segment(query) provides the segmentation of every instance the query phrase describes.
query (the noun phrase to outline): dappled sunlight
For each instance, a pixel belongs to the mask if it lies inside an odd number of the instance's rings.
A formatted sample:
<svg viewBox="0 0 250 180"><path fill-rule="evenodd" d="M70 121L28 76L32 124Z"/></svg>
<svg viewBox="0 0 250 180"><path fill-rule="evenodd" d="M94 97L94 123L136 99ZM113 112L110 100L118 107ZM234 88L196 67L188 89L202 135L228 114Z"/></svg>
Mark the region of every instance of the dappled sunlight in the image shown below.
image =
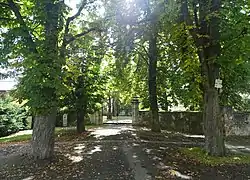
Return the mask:
<svg viewBox="0 0 250 180"><path fill-rule="evenodd" d="M32 180L36 177L32 176L30 176L28 177L21 180Z"/></svg>
<svg viewBox="0 0 250 180"><path fill-rule="evenodd" d="M91 136L92 135L96 138L102 138L100 137L105 136L118 135L122 132L121 131L120 129L97 129L93 132L91 132Z"/></svg>
<svg viewBox="0 0 250 180"><path fill-rule="evenodd" d="M169 173L173 176L175 176L182 179L192 179L192 177L187 175L185 175L181 173L178 171L171 169L173 170L169 170Z"/></svg>
<svg viewBox="0 0 250 180"><path fill-rule="evenodd" d="M124 131L131 131L135 129L129 127L123 126L119 127L115 127L99 128L95 129L95 131L91 132L90 135L94 136L96 138L103 139L101 138L109 136L118 135L120 134Z"/></svg>
<svg viewBox="0 0 250 180"><path fill-rule="evenodd" d="M76 144L76 146L72 149L74 149L73 152L74 154L78 154L76 155L66 154L65 157L67 157L70 161L71 159L72 163L76 163L82 161L83 159L82 155L79 155L83 153L85 146L84 144Z"/></svg>
<svg viewBox="0 0 250 180"><path fill-rule="evenodd" d="M137 137L137 134L135 133L131 133L131 135Z"/></svg>
<svg viewBox="0 0 250 180"><path fill-rule="evenodd" d="M193 138L205 138L205 136L203 135L192 135L186 134L182 134L183 136Z"/></svg>
<svg viewBox="0 0 250 180"><path fill-rule="evenodd" d="M169 148L165 147L161 147L163 146L159 147L160 150L165 150Z"/></svg>
<svg viewBox="0 0 250 180"><path fill-rule="evenodd" d="M132 143L132 146L137 147L135 146L140 146L140 144L136 143Z"/></svg>
<svg viewBox="0 0 250 180"><path fill-rule="evenodd" d="M162 159L162 158L155 156L154 155L153 160L157 160L161 161Z"/></svg>
<svg viewBox="0 0 250 180"><path fill-rule="evenodd" d="M173 167L167 166L163 163L161 161L157 166L158 169L162 170L171 169Z"/></svg>
<svg viewBox="0 0 250 180"><path fill-rule="evenodd" d="M73 156L75 155L66 154L65 157L66 157L74 163L75 163L79 162L83 160L83 157L81 156Z"/></svg>
<svg viewBox="0 0 250 180"><path fill-rule="evenodd" d="M173 134L182 136L190 138L206 138L204 137L206 136L202 135L188 134L179 132L174 132L170 131L165 130L161 131L168 134Z"/></svg>
<svg viewBox="0 0 250 180"><path fill-rule="evenodd" d="M77 146L73 148L76 150L81 150L85 148L85 145L83 144L77 144Z"/></svg>
<svg viewBox="0 0 250 180"><path fill-rule="evenodd" d="M102 150L101 151L102 146L100 145L96 145L93 150L91 150L85 154L93 155L91 154L94 154L96 152L101 152Z"/></svg>
<svg viewBox="0 0 250 180"><path fill-rule="evenodd" d="M227 147L230 151L238 153L243 152L245 152L250 153L250 146L238 146L226 144L226 149Z"/></svg>
<svg viewBox="0 0 250 180"><path fill-rule="evenodd" d="M150 154L153 149L144 148L143 150L148 154Z"/></svg>
<svg viewBox="0 0 250 180"><path fill-rule="evenodd" d="M139 157L135 154L134 153L132 157L135 159Z"/></svg>
<svg viewBox="0 0 250 180"><path fill-rule="evenodd" d="M81 154L82 153L84 148L85 148L85 145L81 144L77 144L76 148L75 146L74 148L74 152L78 154Z"/></svg>
<svg viewBox="0 0 250 180"><path fill-rule="evenodd" d="M151 129L146 127L142 127L138 130L147 131L151 131Z"/></svg>
<svg viewBox="0 0 250 180"><path fill-rule="evenodd" d="M183 179L192 179L192 177L187 175L185 175L180 172L176 170L174 170L174 168L170 166L165 165L164 163L160 162L158 166L157 164L157 168L171 175L172 176L173 176Z"/></svg>

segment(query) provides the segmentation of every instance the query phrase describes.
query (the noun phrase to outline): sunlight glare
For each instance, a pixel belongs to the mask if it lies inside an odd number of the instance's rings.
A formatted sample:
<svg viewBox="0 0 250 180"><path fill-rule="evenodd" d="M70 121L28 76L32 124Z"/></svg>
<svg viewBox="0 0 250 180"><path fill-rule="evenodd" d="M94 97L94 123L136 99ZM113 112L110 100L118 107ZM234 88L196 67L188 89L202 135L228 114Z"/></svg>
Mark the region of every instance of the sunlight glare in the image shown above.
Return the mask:
<svg viewBox="0 0 250 180"><path fill-rule="evenodd" d="M93 150L90 151L86 154L92 154L96 152L101 152L102 151L101 148L103 146L100 145L96 145L98 146L95 146Z"/></svg>
<svg viewBox="0 0 250 180"><path fill-rule="evenodd" d="M83 157L79 156L73 156L69 154L64 155L74 163L79 162L83 160Z"/></svg>

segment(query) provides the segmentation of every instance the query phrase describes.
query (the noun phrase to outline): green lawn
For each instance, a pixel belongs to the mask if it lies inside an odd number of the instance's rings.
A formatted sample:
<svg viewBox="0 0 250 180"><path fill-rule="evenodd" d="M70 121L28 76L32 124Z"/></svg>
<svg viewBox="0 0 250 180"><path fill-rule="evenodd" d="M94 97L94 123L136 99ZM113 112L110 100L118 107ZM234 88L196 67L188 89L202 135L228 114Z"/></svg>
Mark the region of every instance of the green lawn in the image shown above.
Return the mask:
<svg viewBox="0 0 250 180"><path fill-rule="evenodd" d="M250 164L250 155L236 154L228 154L227 156L221 157L217 157L209 156L203 149L196 147L194 148L183 148L181 149L181 153L188 158L192 159L202 164L208 165L211 166L216 166L226 164Z"/></svg>
<svg viewBox="0 0 250 180"><path fill-rule="evenodd" d="M17 142L27 141L31 140L32 134L23 134L25 135L20 135L9 137L1 137L0 139L0 143ZM74 127L65 128L63 127L57 127L55 130L55 136L57 137L61 137L70 135L75 134L76 130L76 128ZM87 125L86 128L87 130L93 128L101 126L99 125Z"/></svg>
<svg viewBox="0 0 250 180"><path fill-rule="evenodd" d="M21 135L10 137L4 137L0 138L0 143L14 142L18 142L30 140L32 135L30 134L23 134L25 135Z"/></svg>

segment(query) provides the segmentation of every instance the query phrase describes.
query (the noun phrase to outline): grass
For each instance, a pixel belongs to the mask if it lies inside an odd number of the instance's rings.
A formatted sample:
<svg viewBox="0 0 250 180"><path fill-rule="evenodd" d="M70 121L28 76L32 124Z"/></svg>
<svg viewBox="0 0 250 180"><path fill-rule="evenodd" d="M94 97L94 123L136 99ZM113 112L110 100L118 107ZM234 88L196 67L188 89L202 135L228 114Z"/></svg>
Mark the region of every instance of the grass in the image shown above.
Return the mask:
<svg viewBox="0 0 250 180"><path fill-rule="evenodd" d="M25 135L21 135L9 137L4 137L0 138L0 143L14 142L18 142L27 141L31 139L32 135L30 134L23 134Z"/></svg>
<svg viewBox="0 0 250 180"><path fill-rule="evenodd" d="M19 135L10 137L6 136L8 137L1 137L0 139L0 143L18 142L29 141L30 141L32 137L32 134L25 134L23 135ZM70 136L75 135L76 129L75 127L66 128L62 127L57 127L55 130L55 137L58 138L62 138L66 136ZM100 127L100 125L87 125L86 128L86 130L97 127Z"/></svg>
<svg viewBox="0 0 250 180"><path fill-rule="evenodd" d="M218 157L210 156L201 148L196 147L194 148L183 148L180 150L183 155L196 161L197 161L202 164L213 166L215 166L227 164L250 164L250 155L235 154L231 154L224 157Z"/></svg>

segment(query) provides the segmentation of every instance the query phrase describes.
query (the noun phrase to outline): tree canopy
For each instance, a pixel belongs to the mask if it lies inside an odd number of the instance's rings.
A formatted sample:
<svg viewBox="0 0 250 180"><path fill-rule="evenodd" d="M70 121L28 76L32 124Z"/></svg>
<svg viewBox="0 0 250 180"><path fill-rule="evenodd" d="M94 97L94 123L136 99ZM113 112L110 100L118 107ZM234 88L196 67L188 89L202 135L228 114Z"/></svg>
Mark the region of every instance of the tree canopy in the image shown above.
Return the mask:
<svg viewBox="0 0 250 180"><path fill-rule="evenodd" d="M84 117L89 113L101 108L108 97L115 96L120 98L123 103L129 104L134 96L139 96L143 108L149 108L151 112L153 131L160 131L158 112L159 108L168 111L170 107L183 103L188 110L199 110L204 112L205 135L208 152L215 155L223 155L224 151L223 146L217 145L224 143L223 138L214 138L214 136L223 137L223 124L219 117L221 112L219 106L231 106L237 110L247 110L249 103L244 97L249 95L249 70L250 39L249 32L249 1L245 0L227 1L213 0L207 0L203 2L194 0L166 1L136 0L130 1L112 0L108 1L96 0L84 0L80 1L74 14L64 1L52 0L26 0L20 1L6 0L0 3L0 67L13 68L13 72L0 72L0 78L18 74L19 83L14 95L21 101L26 101L33 113L38 117L34 137L38 137L46 128L52 130L48 132L51 138L54 124L51 120L61 108L77 111L78 132L84 131ZM218 78L222 80L223 88L219 90L215 88L215 82ZM52 147L53 138L44 139L44 143ZM50 156L50 151L46 151L46 156ZM216 146L217 150L213 151L212 146Z"/></svg>

